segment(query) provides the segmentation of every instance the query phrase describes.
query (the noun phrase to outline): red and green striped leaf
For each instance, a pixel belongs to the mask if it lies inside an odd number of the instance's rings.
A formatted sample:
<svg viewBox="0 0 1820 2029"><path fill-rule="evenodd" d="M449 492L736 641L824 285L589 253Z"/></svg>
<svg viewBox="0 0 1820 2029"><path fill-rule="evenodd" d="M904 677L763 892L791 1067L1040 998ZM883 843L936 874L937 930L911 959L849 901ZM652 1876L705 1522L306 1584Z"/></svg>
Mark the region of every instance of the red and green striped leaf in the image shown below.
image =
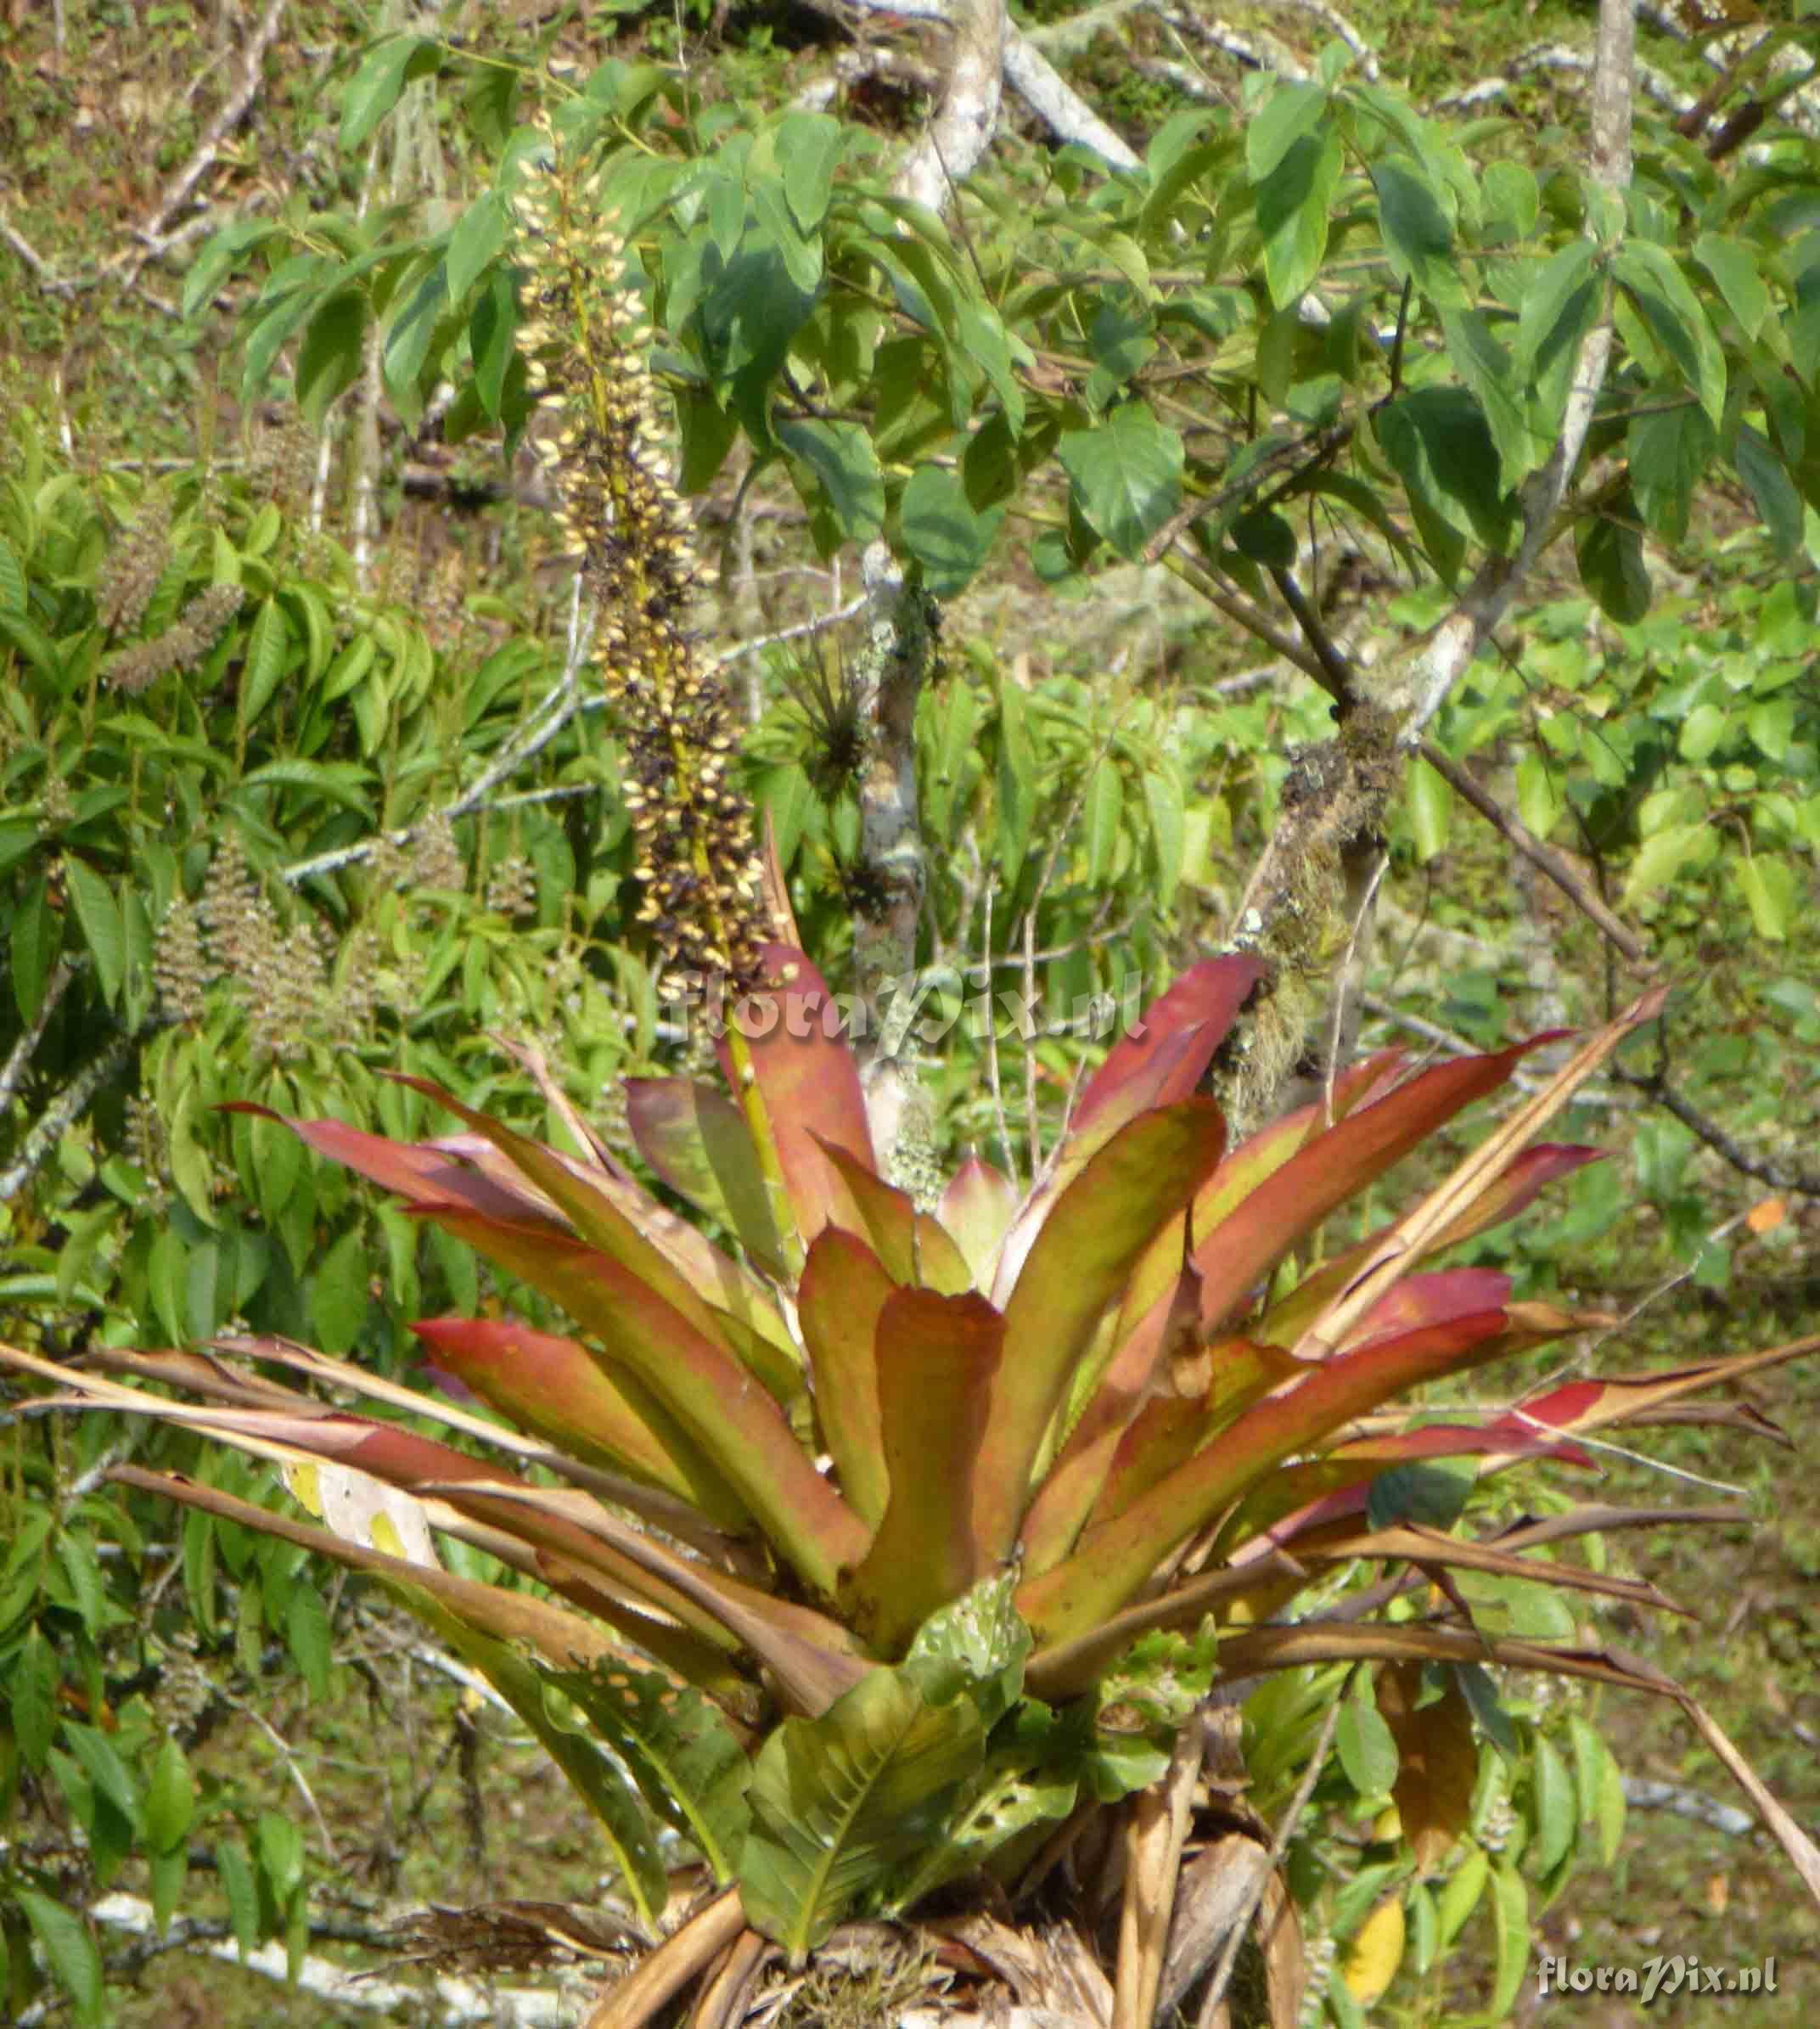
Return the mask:
<svg viewBox="0 0 1820 2029"><path fill-rule="evenodd" d="M642 1273L585 1245L448 1206L428 1206L421 1212L489 1259L548 1295L646 1386L705 1453L780 1553L817 1588L831 1592L838 1571L864 1551L865 1527L813 1466L777 1404L727 1352L659 1294Z"/></svg>
<svg viewBox="0 0 1820 2029"><path fill-rule="evenodd" d="M737 1234L747 1254L769 1274L783 1274L783 1255L769 1197L744 1118L732 1100L712 1088L683 1078L634 1078L625 1081L628 1126L640 1151L664 1183Z"/></svg>
<svg viewBox="0 0 1820 2029"><path fill-rule="evenodd" d="M1005 1352L995 1380L975 1490L975 1536L994 1561L1005 1557L1021 1524L1040 1451L1065 1398L1077 1363L1087 1352L1108 1307L1119 1299L1134 1266L1217 1163L1224 1144L1224 1119L1211 1101L1198 1099L1143 1115L1117 1132L1094 1155L1061 1194L1033 1245L1005 1309Z"/></svg>

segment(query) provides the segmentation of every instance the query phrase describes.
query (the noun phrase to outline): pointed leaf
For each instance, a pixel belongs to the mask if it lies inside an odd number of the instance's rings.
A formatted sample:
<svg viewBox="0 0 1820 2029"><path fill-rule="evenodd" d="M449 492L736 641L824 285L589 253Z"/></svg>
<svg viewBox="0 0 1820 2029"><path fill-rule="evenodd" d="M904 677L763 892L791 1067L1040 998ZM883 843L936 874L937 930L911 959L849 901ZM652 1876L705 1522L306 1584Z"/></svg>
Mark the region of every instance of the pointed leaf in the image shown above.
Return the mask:
<svg viewBox="0 0 1820 2029"><path fill-rule="evenodd" d="M893 1294L879 1314L874 1357L881 1442L890 1494L876 1535L850 1582L860 1622L873 1648L894 1652L930 1613L969 1588L998 1561L998 1552L977 1535L975 1482L982 1466L982 1438L1007 1329L1006 1320L978 1294L950 1296L909 1288Z"/></svg>
<svg viewBox="0 0 1820 2029"><path fill-rule="evenodd" d="M864 1241L838 1227L828 1226L811 1245L798 1290L798 1314L813 1380L818 1427L834 1463L842 1494L867 1527L875 1529L885 1511L890 1484L882 1443L874 1346L879 1318L896 1285Z"/></svg>
<svg viewBox="0 0 1820 2029"><path fill-rule="evenodd" d="M868 1534L859 1520L815 1470L779 1409L734 1359L659 1295L642 1274L587 1246L458 1209L431 1206L422 1213L509 1273L529 1281L557 1301L668 1409L736 1492L774 1544L818 1590L831 1592L840 1567L855 1561L864 1549Z"/></svg>
<svg viewBox="0 0 1820 2029"><path fill-rule="evenodd" d="M722 1526L738 1528L748 1520L745 1508L673 1417L631 1373L572 1340L540 1333L511 1320L448 1318L418 1321L410 1328L430 1350L437 1368L454 1376L516 1426L581 1458L631 1473L691 1503Z"/></svg>
<svg viewBox="0 0 1820 2029"><path fill-rule="evenodd" d="M918 1211L910 1194L881 1179L871 1168L833 1144L822 1143L823 1152L843 1179L861 1216L878 1258L895 1281L906 1287L923 1287L952 1296L971 1289L973 1277L958 1248L939 1222Z"/></svg>
<svg viewBox="0 0 1820 2029"><path fill-rule="evenodd" d="M1194 1099L1138 1116L1103 1146L1058 1200L1020 1272L1005 1312L1004 1352L992 1384L991 1405L974 1487L975 1542L990 1560L1006 1556L1024 1515L1040 1447L1064 1400L1076 1363L1087 1350L1107 1306L1115 1301L1159 1228L1173 1218L1218 1161L1224 1143L1224 1119L1211 1100Z"/></svg>
<svg viewBox="0 0 1820 2029"><path fill-rule="evenodd" d="M940 1222L954 1239L971 1272L974 1285L985 1293L993 1285L998 1255L1017 1211L1017 1192L1007 1177L977 1155L970 1153L946 1187L936 1211Z"/></svg>
<svg viewBox="0 0 1820 2029"><path fill-rule="evenodd" d="M641 1154L666 1184L737 1234L746 1251L768 1273L782 1274L782 1253L769 1198L744 1120L737 1106L719 1092L685 1079L630 1079L624 1081L628 1125Z"/></svg>
<svg viewBox="0 0 1820 2029"><path fill-rule="evenodd" d="M839 1007L820 975L799 950L772 943L761 948L768 984L733 1010L733 1019L744 1037L756 1088L775 1139L784 1183L805 1246L831 1221L857 1233L865 1229L845 1187L826 1158L823 1145L829 1142L877 1170L857 1063L838 1027ZM732 1054L724 1036L716 1045L730 1088L738 1088Z"/></svg>

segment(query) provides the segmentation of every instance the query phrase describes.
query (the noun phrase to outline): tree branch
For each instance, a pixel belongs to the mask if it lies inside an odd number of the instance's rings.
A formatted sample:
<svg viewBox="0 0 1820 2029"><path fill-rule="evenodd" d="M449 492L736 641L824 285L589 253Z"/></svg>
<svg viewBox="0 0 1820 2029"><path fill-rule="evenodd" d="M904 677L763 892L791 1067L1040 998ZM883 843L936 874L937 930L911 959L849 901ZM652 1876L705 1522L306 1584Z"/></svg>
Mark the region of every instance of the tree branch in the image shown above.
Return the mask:
<svg viewBox="0 0 1820 2029"><path fill-rule="evenodd" d="M1479 814L1539 868L1608 939L1633 966L1643 967L1649 961L1648 948L1609 908L1575 872L1563 857L1536 837L1516 817L1503 809L1464 768L1457 764L1430 739L1420 740L1418 753Z"/></svg>

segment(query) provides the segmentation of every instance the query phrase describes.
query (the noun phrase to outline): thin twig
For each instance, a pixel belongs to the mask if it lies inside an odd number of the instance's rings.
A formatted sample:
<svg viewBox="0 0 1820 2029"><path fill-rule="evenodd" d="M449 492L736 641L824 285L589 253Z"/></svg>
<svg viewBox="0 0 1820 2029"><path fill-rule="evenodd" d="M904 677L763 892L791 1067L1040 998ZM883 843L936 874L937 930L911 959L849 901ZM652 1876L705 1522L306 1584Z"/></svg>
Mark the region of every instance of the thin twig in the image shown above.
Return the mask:
<svg viewBox="0 0 1820 2029"><path fill-rule="evenodd" d="M1418 747L1422 758L1501 835L1535 864L1601 931L1634 968L1647 967L1649 949L1609 909L1558 852L1537 839L1515 816L1503 809L1465 769L1456 763L1431 740L1424 737Z"/></svg>
<svg viewBox="0 0 1820 2029"><path fill-rule="evenodd" d="M155 1017L138 1030L120 1034L65 1087L26 1136L15 1162L0 1175L0 1202L10 1201L49 1158L64 1133L79 1117L97 1091L123 1065L144 1035L154 1026L164 1026L164 1018Z"/></svg>
<svg viewBox="0 0 1820 2029"><path fill-rule="evenodd" d="M1615 1065L1612 1076L1619 1082L1641 1092L1677 1119L1735 1170L1780 1192L1820 1200L1820 1174L1795 1169L1785 1170L1761 1157L1756 1156L1667 1084L1663 1067L1649 1074L1639 1074Z"/></svg>

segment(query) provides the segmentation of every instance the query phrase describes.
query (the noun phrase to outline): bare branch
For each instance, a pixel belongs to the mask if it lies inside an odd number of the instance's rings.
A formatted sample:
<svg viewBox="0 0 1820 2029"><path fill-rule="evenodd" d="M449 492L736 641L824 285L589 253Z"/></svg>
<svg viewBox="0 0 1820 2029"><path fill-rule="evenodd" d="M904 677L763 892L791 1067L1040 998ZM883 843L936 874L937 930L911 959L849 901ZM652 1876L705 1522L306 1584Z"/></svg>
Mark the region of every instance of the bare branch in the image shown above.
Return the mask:
<svg viewBox="0 0 1820 2029"><path fill-rule="evenodd" d="M1003 59L1007 25L1003 0L952 0L946 15L952 32L953 47L940 103L929 127L903 161L894 181L895 190L938 213L947 209L952 190L970 174L989 147L997 126L1003 85Z"/></svg>
<svg viewBox="0 0 1820 2029"><path fill-rule="evenodd" d="M1634 967L1646 968L1650 959L1647 947L1620 920L1557 852L1536 838L1515 816L1502 808L1464 768L1457 764L1431 740L1424 739L1418 748L1422 758L1512 845L1529 859L1587 917Z"/></svg>

